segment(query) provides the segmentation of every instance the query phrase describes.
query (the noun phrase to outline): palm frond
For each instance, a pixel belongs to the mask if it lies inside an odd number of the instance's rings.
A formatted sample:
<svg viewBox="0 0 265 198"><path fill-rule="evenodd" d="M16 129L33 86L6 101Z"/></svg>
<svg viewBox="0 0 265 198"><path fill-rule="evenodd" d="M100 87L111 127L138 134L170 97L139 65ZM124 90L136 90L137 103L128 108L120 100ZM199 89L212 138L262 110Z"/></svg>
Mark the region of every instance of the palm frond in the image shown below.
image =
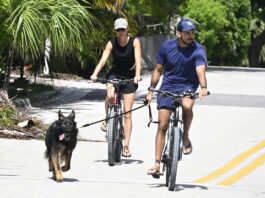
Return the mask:
<svg viewBox="0 0 265 198"><path fill-rule="evenodd" d="M47 33L47 19L46 14L42 12L47 6L46 2L42 0L38 1L32 1L24 1L16 7L17 3L16 1L11 1L9 2L16 4L14 5L11 4L11 7L15 7L14 11L11 14L9 18L9 24L10 22L9 30L12 34L14 39L13 43L16 47L16 48L21 54L25 59L26 54L30 54L32 58L38 57L43 52L44 46L44 41L46 37Z"/></svg>
<svg viewBox="0 0 265 198"><path fill-rule="evenodd" d="M122 10L123 6L125 2L124 0L94 0L95 5L102 9L107 8L107 9L113 11L111 12L117 13L123 16L125 16L124 12Z"/></svg>
<svg viewBox="0 0 265 198"><path fill-rule="evenodd" d="M93 28L93 24L92 21L97 21L97 19L82 6L80 4L76 4L74 0L66 0L64 1L58 1L54 2L54 5L50 7L51 18L49 26L50 32L49 38L51 39L55 52L60 52L64 51L65 52L69 51L70 52L79 45L83 41L83 37L91 32Z"/></svg>
<svg viewBox="0 0 265 198"><path fill-rule="evenodd" d="M82 6L75 0L66 0L62 1L54 0L10 0L10 7L12 11L8 22L10 23L8 30L13 36L13 44L25 59L27 53L33 59L38 57L44 53L44 45L47 38L51 40L52 47L56 53L69 53L81 43L84 36L89 35L93 28L93 23L98 20L86 9L89 5L87 1L83 0L88 6L86 7Z"/></svg>

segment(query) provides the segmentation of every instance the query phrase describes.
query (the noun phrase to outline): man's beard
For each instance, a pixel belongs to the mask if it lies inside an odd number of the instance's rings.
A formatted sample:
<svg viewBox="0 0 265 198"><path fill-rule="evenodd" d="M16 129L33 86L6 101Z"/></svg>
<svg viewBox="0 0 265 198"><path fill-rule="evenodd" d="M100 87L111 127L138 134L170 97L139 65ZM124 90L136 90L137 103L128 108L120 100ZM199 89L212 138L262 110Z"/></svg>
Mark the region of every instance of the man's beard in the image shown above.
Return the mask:
<svg viewBox="0 0 265 198"><path fill-rule="evenodd" d="M183 40L182 36L181 38L182 42L187 45L188 45L192 43L189 43ZM192 41L194 40L192 39L188 39Z"/></svg>

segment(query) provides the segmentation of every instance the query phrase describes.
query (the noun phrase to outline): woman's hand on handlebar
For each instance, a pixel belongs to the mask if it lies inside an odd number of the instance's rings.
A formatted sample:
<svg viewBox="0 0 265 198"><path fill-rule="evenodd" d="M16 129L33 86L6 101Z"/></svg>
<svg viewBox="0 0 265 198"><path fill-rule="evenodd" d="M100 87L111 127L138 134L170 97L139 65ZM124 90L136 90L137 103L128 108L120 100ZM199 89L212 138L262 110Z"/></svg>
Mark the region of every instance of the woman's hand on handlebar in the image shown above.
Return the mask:
<svg viewBox="0 0 265 198"><path fill-rule="evenodd" d="M93 73L90 78L93 82L96 82L97 78L97 75L93 75Z"/></svg>
<svg viewBox="0 0 265 198"><path fill-rule="evenodd" d="M134 79L134 83L136 84L140 81L142 80L140 76L135 76Z"/></svg>

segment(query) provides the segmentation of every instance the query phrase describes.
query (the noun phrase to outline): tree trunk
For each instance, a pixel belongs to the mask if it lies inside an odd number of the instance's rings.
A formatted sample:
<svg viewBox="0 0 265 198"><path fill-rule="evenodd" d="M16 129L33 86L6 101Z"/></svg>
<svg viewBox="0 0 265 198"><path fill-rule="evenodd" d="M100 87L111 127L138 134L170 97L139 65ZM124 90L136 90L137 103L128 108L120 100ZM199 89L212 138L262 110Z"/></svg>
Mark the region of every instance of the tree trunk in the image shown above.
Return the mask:
<svg viewBox="0 0 265 198"><path fill-rule="evenodd" d="M20 69L20 79L23 79L24 73L24 62L22 60L23 64L21 64Z"/></svg>
<svg viewBox="0 0 265 198"><path fill-rule="evenodd" d="M254 37L253 30L251 33L251 44L248 49L248 54L249 66L252 67L259 67L260 64L259 59L263 45L265 45L265 29L260 35L255 38Z"/></svg>
<svg viewBox="0 0 265 198"><path fill-rule="evenodd" d="M3 89L6 90L8 89L10 79L11 71L12 63L13 65L14 50L13 46L12 46L9 52L8 61L7 67L6 69L5 80L3 85Z"/></svg>

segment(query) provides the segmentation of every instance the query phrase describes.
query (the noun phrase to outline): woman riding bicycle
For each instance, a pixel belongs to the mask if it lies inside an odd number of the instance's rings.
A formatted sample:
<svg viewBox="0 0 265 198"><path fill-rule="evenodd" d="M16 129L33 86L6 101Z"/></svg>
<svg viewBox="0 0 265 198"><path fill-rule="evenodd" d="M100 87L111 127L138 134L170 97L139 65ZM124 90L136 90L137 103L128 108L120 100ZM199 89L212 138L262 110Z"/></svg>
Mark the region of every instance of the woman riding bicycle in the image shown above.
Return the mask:
<svg viewBox="0 0 265 198"><path fill-rule="evenodd" d="M113 66L110 70L107 76L107 79L134 79L134 83L132 83L122 86L120 90L123 96L124 104L124 112L130 111L134 103L135 93L138 87L138 82L140 81L141 63L141 48L139 39L128 35L128 22L123 18L118 18L114 23L114 29L116 33L116 37L110 40L107 44L101 58L92 75L91 76L91 80L96 81L99 73L104 66L111 52L113 56ZM124 114L124 127L125 139L123 151L123 157L131 157L131 153L129 149L129 145L132 128L132 118L131 113ZM114 92L114 88L112 84L107 83L107 94L105 104L106 118L108 111L108 105L113 103ZM107 131L106 121L102 122L101 131Z"/></svg>

